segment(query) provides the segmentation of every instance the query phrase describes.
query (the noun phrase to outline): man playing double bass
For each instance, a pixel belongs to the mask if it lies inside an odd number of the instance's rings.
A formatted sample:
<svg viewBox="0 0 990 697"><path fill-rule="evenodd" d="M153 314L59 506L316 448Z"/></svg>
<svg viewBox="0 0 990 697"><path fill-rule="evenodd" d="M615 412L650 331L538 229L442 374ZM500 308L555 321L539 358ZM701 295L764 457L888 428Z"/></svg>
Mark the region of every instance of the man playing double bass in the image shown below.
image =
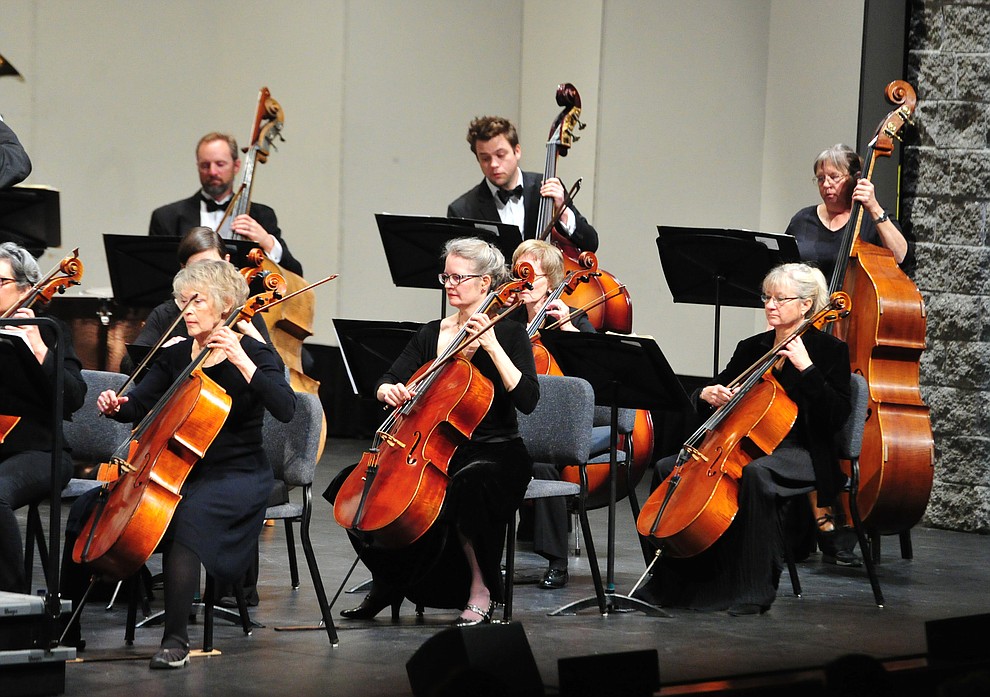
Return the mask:
<svg viewBox="0 0 990 697"><path fill-rule="evenodd" d="M566 200L564 188L559 179L552 178L543 183L540 173L522 171L519 165L521 149L516 128L508 119L496 116L485 116L474 119L469 125L467 139L485 178L482 182L449 204L447 217L503 222L517 225L523 233L523 239L537 239L542 231L536 230L541 197L553 198L555 213L562 210L557 229L582 251L596 252L599 245L598 234L588 221Z"/></svg>
<svg viewBox="0 0 990 697"><path fill-rule="evenodd" d="M209 227L229 239L235 234L256 242L270 259L287 270L302 276L302 265L293 257L281 235L276 216L272 208L252 201L250 215L237 216L234 220L225 222L222 229L216 230L232 198L234 178L242 166L236 140L230 135L213 132L202 137L197 145L196 160L202 189L191 197L160 207L152 213L149 230L149 235L180 237L191 228L199 226Z"/></svg>

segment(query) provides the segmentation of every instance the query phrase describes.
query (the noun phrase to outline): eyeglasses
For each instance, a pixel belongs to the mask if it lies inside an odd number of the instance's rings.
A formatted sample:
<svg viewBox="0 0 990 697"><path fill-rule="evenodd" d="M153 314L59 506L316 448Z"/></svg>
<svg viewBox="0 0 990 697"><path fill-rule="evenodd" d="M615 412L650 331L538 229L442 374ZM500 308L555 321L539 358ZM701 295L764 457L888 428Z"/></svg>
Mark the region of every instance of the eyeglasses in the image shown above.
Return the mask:
<svg viewBox="0 0 990 697"><path fill-rule="evenodd" d="M812 182L820 186L827 181L837 184L839 183L849 176L848 174L840 174L834 175L826 174L813 177Z"/></svg>
<svg viewBox="0 0 990 697"><path fill-rule="evenodd" d="M448 281L454 288L467 280L474 278L479 278L484 274L471 274L467 275L441 273L437 275L441 285L447 285Z"/></svg>
<svg viewBox="0 0 990 697"><path fill-rule="evenodd" d="M17 279L14 278L0 277L0 289L4 286L9 283L16 283Z"/></svg>
<svg viewBox="0 0 990 697"><path fill-rule="evenodd" d="M770 303L775 306L779 307L791 301L796 300L801 298L797 296L793 297L783 297L783 298L765 295L766 294L760 294L761 301L765 304Z"/></svg>

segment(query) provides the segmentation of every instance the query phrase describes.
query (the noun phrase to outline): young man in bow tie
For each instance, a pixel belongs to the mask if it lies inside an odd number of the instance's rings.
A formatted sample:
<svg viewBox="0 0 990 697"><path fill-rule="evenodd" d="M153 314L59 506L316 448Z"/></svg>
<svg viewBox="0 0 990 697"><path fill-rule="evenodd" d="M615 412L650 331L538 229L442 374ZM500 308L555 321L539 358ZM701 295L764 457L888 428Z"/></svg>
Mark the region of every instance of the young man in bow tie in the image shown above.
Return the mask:
<svg viewBox="0 0 990 697"><path fill-rule="evenodd" d="M149 235L182 237L190 228L202 226L216 230L225 238L231 238L235 233L258 244L269 258L287 270L302 275L302 266L291 254L281 234L275 213L271 207L252 202L249 215L241 215L224 223L222 230L217 228L233 195L234 179L242 166L236 141L231 135L214 132L203 136L197 145L195 157L202 189L192 196L156 209L151 216Z"/></svg>
<svg viewBox="0 0 990 697"><path fill-rule="evenodd" d="M563 209L557 229L583 251L596 251L599 245L597 232L575 208L566 204L564 187L558 178L552 178L543 183L541 174L522 171L519 165L521 149L515 126L505 118L494 116L485 116L474 119L469 125L467 140L485 177L483 181L448 205L447 217L494 221L516 224L522 231L524 240L536 238L541 231L536 230L541 197L553 199L555 212Z"/></svg>

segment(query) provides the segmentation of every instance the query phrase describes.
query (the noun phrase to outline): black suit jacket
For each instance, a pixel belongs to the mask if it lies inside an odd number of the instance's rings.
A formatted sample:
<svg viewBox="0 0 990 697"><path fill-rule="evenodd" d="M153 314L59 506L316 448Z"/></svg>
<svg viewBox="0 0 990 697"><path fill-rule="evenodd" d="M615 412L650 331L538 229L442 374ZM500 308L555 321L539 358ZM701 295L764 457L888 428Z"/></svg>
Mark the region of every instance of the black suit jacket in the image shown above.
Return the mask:
<svg viewBox="0 0 990 697"><path fill-rule="evenodd" d="M156 236L183 236L189 229L200 225L200 194L198 192L189 198L160 207L153 211L150 222L149 235ZM277 238L281 244L283 252L280 265L287 270L303 276L302 265L292 256L279 228L276 215L272 208L265 205L251 202L250 216L256 221L270 234Z"/></svg>
<svg viewBox="0 0 990 697"><path fill-rule="evenodd" d="M492 221L500 221L494 198L484 178L479 184L448 205L447 217ZM543 176L537 173L523 171L523 200L525 211L523 239L532 239L536 237L536 227L541 199L539 191ZM576 217L576 224L574 232L569 238L582 251L596 252L599 245L598 233L573 205L572 210Z"/></svg>
<svg viewBox="0 0 990 697"><path fill-rule="evenodd" d="M12 186L24 180L31 172L32 166L29 158L15 134L4 122L0 120L0 188Z"/></svg>

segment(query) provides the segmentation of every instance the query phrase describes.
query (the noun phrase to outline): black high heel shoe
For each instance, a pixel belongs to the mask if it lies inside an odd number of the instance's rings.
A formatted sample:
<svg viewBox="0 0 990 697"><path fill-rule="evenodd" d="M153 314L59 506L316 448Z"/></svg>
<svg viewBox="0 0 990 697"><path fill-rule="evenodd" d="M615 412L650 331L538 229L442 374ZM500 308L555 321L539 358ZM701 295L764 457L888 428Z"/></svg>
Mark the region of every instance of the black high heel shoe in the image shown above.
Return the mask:
<svg viewBox="0 0 990 697"><path fill-rule="evenodd" d="M464 627L490 623L495 609L495 602L491 600L487 611L473 604L469 603L465 606L465 610L470 611L478 615L479 619L474 619L462 617L458 617L451 625L455 627Z"/></svg>
<svg viewBox="0 0 990 697"><path fill-rule="evenodd" d="M373 593L369 593L358 606L340 611L341 616L348 619L360 619L362 620L371 619L378 615L385 607L391 606L392 610L392 617L393 621L397 620L399 615L399 609L402 603L403 598L401 597L394 599L387 596L377 596Z"/></svg>

